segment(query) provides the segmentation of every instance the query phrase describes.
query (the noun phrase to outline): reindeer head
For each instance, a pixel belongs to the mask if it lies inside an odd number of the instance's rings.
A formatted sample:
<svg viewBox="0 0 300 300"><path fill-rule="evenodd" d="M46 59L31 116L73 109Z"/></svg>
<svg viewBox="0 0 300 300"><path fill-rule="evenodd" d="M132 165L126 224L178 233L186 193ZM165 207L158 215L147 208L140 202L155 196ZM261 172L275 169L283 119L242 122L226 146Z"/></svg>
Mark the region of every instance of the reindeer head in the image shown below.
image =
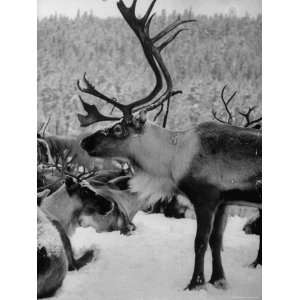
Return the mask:
<svg viewBox="0 0 300 300"><path fill-rule="evenodd" d="M130 177L122 176L113 179L106 183L94 182L92 177L91 183L96 190L99 198L84 207L79 216L79 224L83 227L93 227L98 232L119 230L123 233L128 234L135 226L131 223L132 219L140 207L138 204L140 202L137 195L128 191L128 181ZM110 199L110 201L114 203L114 207L109 213L104 215L100 213L97 207L97 201L101 203L101 198Z"/></svg>
<svg viewBox="0 0 300 300"><path fill-rule="evenodd" d="M109 199L107 197L103 197L97 193L87 181L83 180L79 180L73 177L66 176L65 181L66 191L70 197L76 197L81 200L82 206L82 210L91 207L100 215L105 215L109 214L113 210L114 206L113 202Z"/></svg>
<svg viewBox="0 0 300 300"><path fill-rule="evenodd" d="M125 147L127 147L131 138L137 135L143 134L146 120L146 113L160 107L161 113L164 103L168 103L164 123L165 124L168 112L170 98L182 91L174 91L171 77L162 59L161 52L166 46L176 38L179 33L186 29L180 29L172 35L157 45L165 36L182 24L194 21L195 20L182 20L178 19L153 37L150 37L149 31L151 22L154 16L151 12L156 1L157 0L153 0L143 18L137 18L135 14L135 9L137 0L134 0L130 7L126 7L122 0L119 0L117 5L123 17L139 39L145 56L156 78L156 83L153 89L148 95L129 104L121 104L117 99L108 97L97 90L87 79L85 73L83 77L84 88L77 82L78 87L80 91L94 96L101 99L117 108L122 114L121 118L106 116L100 113L94 105L87 104L80 96L80 101L88 115L77 115L82 126L88 126L97 122L104 121L120 121L111 127L98 131L82 140L81 146L91 155L96 156L115 156L123 152ZM164 80L166 83L166 89L162 92ZM138 111L140 113L135 115Z"/></svg>

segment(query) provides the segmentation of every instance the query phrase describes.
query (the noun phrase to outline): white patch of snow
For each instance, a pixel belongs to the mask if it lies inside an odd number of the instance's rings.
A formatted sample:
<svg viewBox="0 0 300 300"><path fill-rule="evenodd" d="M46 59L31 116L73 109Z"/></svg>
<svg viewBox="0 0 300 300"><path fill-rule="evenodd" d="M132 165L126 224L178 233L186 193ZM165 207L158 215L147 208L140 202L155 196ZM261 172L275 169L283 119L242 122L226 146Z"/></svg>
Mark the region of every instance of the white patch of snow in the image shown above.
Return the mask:
<svg viewBox="0 0 300 300"><path fill-rule="evenodd" d="M122 236L119 232L103 233L99 234L90 228L84 229L80 227L72 238L72 244L74 249L88 248L94 245L100 250L97 260L78 271L69 272L61 288L54 298L58 300L92 300L96 299L115 300L180 300L184 299L191 300L240 299L249 297L254 300L261 298L261 268L251 269L247 267L255 258L257 253L259 240L257 236L246 234L241 230L247 219L235 216L229 218L224 239L223 263L229 285L228 291L218 290L207 283L207 291L182 291L188 283L192 275L194 260L194 252L193 247L196 224L195 220L185 219L169 219L160 214L153 214L149 215L139 212L133 220L137 227L136 232L130 236ZM209 249L205 259L205 274L208 281L211 271L211 257Z"/></svg>

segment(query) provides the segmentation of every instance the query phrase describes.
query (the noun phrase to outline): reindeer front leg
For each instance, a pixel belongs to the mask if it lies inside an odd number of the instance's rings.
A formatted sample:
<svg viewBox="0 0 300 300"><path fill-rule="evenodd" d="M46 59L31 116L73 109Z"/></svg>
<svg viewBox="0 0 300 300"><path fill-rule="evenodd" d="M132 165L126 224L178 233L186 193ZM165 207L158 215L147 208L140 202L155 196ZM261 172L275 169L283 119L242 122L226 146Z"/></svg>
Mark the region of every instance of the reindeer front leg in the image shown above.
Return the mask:
<svg viewBox="0 0 300 300"><path fill-rule="evenodd" d="M201 289L205 288L204 265L204 259L207 248L208 243L212 228L213 218L214 220L214 214L212 211L208 210L203 206L196 206L195 209L197 221L197 230L194 247L195 253L195 259L194 270L192 278L189 284L186 289L192 290L193 289Z"/></svg>
<svg viewBox="0 0 300 300"><path fill-rule="evenodd" d="M190 290L197 289L201 289L205 288L204 263L204 259L208 244L211 233L212 232L215 215L219 202L220 197L218 191L207 187L202 193L198 193L197 199L192 200L195 210L197 221L197 230L194 247L195 253L195 262L193 275L189 285L185 288Z"/></svg>

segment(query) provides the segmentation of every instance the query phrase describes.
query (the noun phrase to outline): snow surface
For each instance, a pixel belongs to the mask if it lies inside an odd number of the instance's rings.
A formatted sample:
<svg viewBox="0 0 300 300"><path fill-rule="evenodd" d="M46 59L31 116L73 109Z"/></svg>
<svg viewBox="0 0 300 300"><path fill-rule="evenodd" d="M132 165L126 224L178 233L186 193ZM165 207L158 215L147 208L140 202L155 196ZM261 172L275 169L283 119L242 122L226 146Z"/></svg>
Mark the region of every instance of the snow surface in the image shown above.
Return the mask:
<svg viewBox="0 0 300 300"><path fill-rule="evenodd" d="M78 255L85 248L96 247L99 251L98 255L93 262L78 271L69 272L61 288L53 299L68 300L92 300L96 299L113 300L133 300L202 299L208 300L221 299L261 299L261 268L253 269L247 267L255 258L257 253L259 240L257 236L245 234L241 229L248 219L236 216L230 217L225 233L224 242L223 263L230 287L227 291L219 290L207 283L207 290L197 291L182 291L190 279L193 271L194 255L193 246L196 227L196 220L167 218L160 214L147 214L139 212L134 219L137 229L132 236L124 236L116 232L98 234L91 228L78 228L72 239L73 248ZM211 255L208 249L205 260L205 274L208 281L211 271Z"/></svg>

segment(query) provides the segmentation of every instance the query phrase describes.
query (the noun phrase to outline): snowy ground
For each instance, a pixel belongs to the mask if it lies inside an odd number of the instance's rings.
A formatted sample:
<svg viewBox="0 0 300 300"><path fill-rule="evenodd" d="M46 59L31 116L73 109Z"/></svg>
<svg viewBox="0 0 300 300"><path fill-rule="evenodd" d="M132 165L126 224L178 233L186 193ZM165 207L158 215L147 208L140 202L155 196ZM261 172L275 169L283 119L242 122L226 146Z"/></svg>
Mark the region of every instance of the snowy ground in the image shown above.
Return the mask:
<svg viewBox="0 0 300 300"><path fill-rule="evenodd" d="M79 271L69 272L62 287L57 293L55 299L66 300L92 300L96 299L113 300L133 300L202 299L208 300L219 299L261 299L261 268L253 269L245 267L255 259L258 248L258 237L253 235L246 235L241 230L247 218L230 217L225 233L223 262L230 288L226 291L221 291L208 284L207 291L182 291L188 283L192 274L194 257L193 246L196 224L195 220L187 219L178 220L167 218L160 214L147 215L139 212L134 220L138 230L131 236L122 236L117 232L96 234L95 230L79 228L72 239L74 250L80 252L84 248L89 248L92 244L100 251L96 260ZM205 273L208 280L211 272L211 261L210 250L206 256Z"/></svg>

